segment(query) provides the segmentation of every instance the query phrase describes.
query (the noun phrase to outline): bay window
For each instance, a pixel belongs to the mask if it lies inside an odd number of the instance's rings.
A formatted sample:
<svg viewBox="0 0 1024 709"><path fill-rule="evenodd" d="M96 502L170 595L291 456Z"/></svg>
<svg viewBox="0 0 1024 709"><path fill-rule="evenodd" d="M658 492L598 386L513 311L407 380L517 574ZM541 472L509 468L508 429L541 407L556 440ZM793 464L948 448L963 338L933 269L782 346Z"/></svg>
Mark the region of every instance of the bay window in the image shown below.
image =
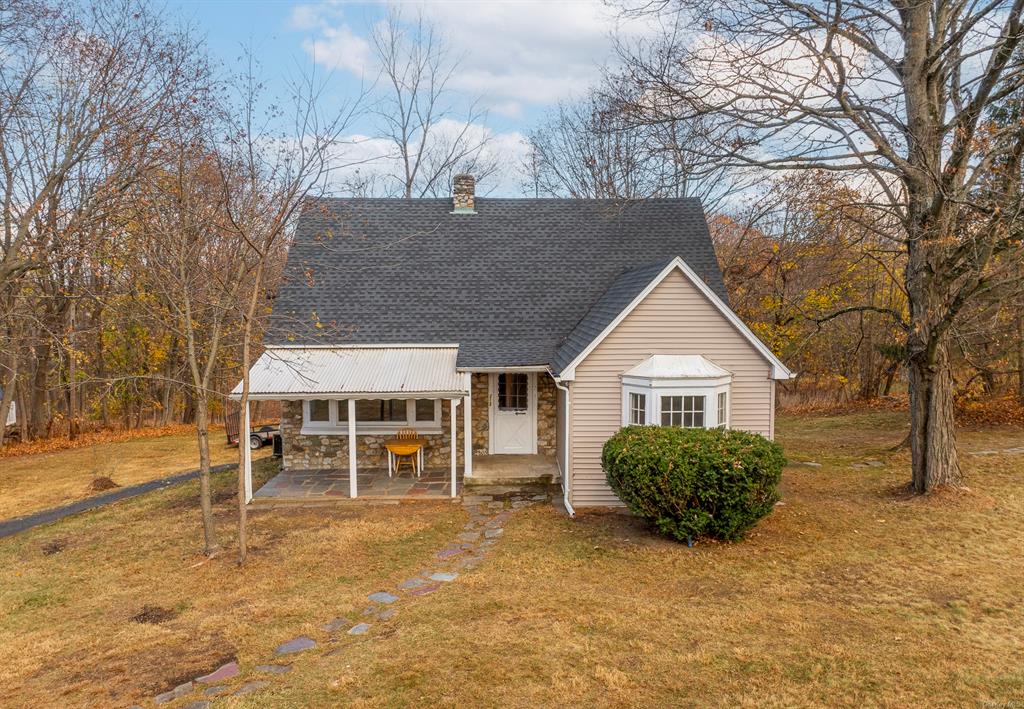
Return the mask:
<svg viewBox="0 0 1024 709"><path fill-rule="evenodd" d="M622 374L622 425L646 425L651 424L692 428L724 428L729 426L728 393L731 386L732 374L700 355L655 355Z"/></svg>

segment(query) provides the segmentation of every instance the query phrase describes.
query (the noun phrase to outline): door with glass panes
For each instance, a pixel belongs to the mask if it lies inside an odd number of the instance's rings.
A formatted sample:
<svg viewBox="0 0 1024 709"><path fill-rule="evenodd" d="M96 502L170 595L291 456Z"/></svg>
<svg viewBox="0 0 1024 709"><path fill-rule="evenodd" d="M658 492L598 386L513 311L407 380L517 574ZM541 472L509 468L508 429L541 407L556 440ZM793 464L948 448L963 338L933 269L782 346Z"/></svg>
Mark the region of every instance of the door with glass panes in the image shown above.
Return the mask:
<svg viewBox="0 0 1024 709"><path fill-rule="evenodd" d="M490 452L494 454L531 454L536 452L536 374L527 372L502 372L490 374Z"/></svg>

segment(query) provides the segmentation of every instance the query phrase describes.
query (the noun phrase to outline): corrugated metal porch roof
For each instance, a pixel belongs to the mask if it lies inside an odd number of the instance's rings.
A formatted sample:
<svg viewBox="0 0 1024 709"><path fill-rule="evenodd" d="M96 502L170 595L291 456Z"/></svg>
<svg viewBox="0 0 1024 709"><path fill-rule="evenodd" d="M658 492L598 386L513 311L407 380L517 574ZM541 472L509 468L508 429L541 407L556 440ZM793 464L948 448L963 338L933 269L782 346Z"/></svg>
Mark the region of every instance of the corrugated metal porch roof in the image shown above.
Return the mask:
<svg viewBox="0 0 1024 709"><path fill-rule="evenodd" d="M384 346L376 347L296 348L269 348L250 369L250 395L254 398L307 398L311 395L336 396L366 395L367 399L384 395L397 397L413 394L427 394L461 396L467 393L463 375L456 371L457 346ZM240 397L241 383L232 391L232 398Z"/></svg>

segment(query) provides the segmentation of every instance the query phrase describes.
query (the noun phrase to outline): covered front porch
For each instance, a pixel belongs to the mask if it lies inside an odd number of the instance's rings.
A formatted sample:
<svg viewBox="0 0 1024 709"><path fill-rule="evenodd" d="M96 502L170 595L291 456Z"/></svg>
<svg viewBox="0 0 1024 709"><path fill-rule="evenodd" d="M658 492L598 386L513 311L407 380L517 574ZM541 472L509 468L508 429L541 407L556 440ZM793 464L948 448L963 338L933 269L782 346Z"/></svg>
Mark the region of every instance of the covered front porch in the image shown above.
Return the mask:
<svg viewBox="0 0 1024 709"><path fill-rule="evenodd" d="M252 490L251 458L246 448L243 470L247 503L257 499L338 500L364 498L375 499L457 497L461 491L463 473L471 474L472 462L472 442L470 374L456 371L457 348L451 346L275 348L264 353L250 371L250 400L282 400L283 471L256 492ZM390 470L397 461L387 454L397 435L412 433L423 446L416 458L418 476L408 464L399 474ZM242 427L249 428L249 412L243 406ZM239 399L241 385L232 394ZM464 418L460 437L459 419Z"/></svg>

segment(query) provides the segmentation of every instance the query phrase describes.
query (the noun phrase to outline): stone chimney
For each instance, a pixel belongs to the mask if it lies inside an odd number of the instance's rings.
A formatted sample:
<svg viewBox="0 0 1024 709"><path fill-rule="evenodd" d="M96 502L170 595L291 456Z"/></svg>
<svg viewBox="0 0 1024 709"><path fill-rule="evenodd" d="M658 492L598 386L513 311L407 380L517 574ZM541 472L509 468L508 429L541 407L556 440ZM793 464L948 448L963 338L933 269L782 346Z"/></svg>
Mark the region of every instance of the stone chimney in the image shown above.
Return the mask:
<svg viewBox="0 0 1024 709"><path fill-rule="evenodd" d="M453 177L453 214L475 214L474 204L475 190L475 178L469 174L458 174Z"/></svg>

